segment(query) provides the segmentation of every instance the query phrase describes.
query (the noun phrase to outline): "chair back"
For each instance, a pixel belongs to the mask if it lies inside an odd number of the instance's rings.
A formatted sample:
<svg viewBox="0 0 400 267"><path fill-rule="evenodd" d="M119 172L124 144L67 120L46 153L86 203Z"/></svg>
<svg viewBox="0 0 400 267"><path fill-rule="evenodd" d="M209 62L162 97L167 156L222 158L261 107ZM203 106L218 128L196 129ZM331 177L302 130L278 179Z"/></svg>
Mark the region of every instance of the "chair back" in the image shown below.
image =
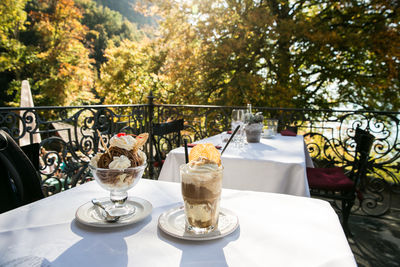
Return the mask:
<svg viewBox="0 0 400 267"><path fill-rule="evenodd" d="M162 162L165 158L166 154L172 149L181 145L181 133L180 131L184 129L184 120L182 119L164 123L153 123L153 143L155 147L155 153L156 151L155 160L161 168Z"/></svg>
<svg viewBox="0 0 400 267"><path fill-rule="evenodd" d="M30 144L21 146L20 147L22 150L24 152L31 162L38 173L40 171L40 167L39 160L40 154L39 156L40 144L38 143L32 143L34 144Z"/></svg>
<svg viewBox="0 0 400 267"><path fill-rule="evenodd" d="M180 136L180 131L184 129L184 120L182 119L164 123L153 123L153 135L160 136L161 136L172 133L178 133Z"/></svg>
<svg viewBox="0 0 400 267"><path fill-rule="evenodd" d="M373 143L376 137L368 132L357 127L354 139L356 143L356 152L354 162L353 164L352 177L356 185L359 181L363 181L367 171L370 152L372 148Z"/></svg>
<svg viewBox="0 0 400 267"><path fill-rule="evenodd" d="M37 170L28 157L8 133L0 129L0 213L13 209L40 199L44 197L41 187L40 177ZM36 146L29 146L29 150L34 154L33 148L34 149L39 147L35 145ZM38 150L37 152L37 158L39 155Z"/></svg>

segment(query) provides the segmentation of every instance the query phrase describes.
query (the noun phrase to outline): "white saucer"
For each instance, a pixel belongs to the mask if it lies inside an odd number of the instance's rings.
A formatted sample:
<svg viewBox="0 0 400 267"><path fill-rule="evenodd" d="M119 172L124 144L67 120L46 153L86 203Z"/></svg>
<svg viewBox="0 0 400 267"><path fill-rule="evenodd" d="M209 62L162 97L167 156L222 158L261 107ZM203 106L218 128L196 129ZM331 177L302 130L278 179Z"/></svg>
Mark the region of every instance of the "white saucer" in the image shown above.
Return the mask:
<svg viewBox="0 0 400 267"><path fill-rule="evenodd" d="M134 197L130 197L126 200L128 205L134 206L136 210L134 214L122 217L116 222L108 222L103 219L99 214L97 210L91 202L88 202L78 208L75 215L76 219L81 223L88 226L106 228L119 227L129 225L140 221L146 218L152 211L152 204L148 201L140 198ZM102 198L98 200L103 203L110 202L110 198Z"/></svg>
<svg viewBox="0 0 400 267"><path fill-rule="evenodd" d="M261 137L267 139L271 139L275 137L277 135L271 135L261 134Z"/></svg>
<svg viewBox="0 0 400 267"><path fill-rule="evenodd" d="M237 216L231 211L220 207L220 215L217 229L213 231L206 234L197 234L190 232L186 231L185 222L184 208L182 205L181 207L177 207L167 211L161 214L158 221L158 225L161 230L170 235L180 239L200 241L216 239L221 238L235 231L239 225L239 221Z"/></svg>

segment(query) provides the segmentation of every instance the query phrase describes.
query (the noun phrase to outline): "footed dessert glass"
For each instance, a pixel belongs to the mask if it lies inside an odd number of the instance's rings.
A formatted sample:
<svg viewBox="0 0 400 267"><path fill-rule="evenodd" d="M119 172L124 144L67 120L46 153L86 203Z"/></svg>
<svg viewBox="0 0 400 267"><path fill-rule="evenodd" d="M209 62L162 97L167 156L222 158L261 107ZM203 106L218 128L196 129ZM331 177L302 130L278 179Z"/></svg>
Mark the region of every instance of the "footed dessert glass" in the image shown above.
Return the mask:
<svg viewBox="0 0 400 267"><path fill-rule="evenodd" d="M97 168L93 166L89 165L90 168L95 179L102 188L110 192L110 197L111 203L107 203L103 204L110 215L114 216L118 216L133 215L135 212L135 207L126 202L128 195L127 191L136 185L141 178L147 165L145 162L142 166L134 167L123 169L113 169Z"/></svg>

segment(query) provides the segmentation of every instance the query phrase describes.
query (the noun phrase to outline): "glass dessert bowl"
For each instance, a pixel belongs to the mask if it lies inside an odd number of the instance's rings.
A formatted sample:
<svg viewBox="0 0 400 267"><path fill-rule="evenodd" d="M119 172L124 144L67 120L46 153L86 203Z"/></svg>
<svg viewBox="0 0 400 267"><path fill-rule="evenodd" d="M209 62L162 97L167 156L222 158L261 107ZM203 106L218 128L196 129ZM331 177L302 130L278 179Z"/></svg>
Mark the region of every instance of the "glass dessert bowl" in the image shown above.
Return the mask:
<svg viewBox="0 0 400 267"><path fill-rule="evenodd" d="M91 160L89 166L95 179L102 188L110 192L110 198L111 202L102 203L108 213L113 216L120 216L131 215L135 213L135 207L129 204L127 191L135 186L141 178L147 166L146 162L147 158L145 153L141 149L148 139L148 133L141 134L135 138L124 133L120 133L110 138L110 146L107 148L103 142L106 153L97 153Z"/></svg>
<svg viewBox="0 0 400 267"><path fill-rule="evenodd" d="M127 191L134 187L138 183L142 176L148 164L144 163L143 165L136 167L132 167L124 169L113 169L97 168L93 166L89 165L93 175L98 184L104 189L110 192L110 197L111 203L105 203L106 210L113 216L121 216L134 214L135 210L135 207L126 202L128 195Z"/></svg>

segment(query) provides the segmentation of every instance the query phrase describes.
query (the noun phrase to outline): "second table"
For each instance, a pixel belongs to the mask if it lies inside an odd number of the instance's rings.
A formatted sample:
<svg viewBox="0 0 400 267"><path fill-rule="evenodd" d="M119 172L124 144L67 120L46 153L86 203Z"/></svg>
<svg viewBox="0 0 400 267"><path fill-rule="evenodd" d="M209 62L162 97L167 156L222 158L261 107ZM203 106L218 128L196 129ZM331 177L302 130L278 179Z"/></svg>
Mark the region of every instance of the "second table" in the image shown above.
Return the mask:
<svg viewBox="0 0 400 267"><path fill-rule="evenodd" d="M273 138L268 139L262 138L260 143L246 143L243 148L237 148L231 143L224 153L221 158L224 169L223 188L290 194L298 196L310 196L306 173L306 167L312 167L312 162L305 148L305 144L302 136L282 136L279 134ZM171 151L167 156L159 176L159 180L167 181L180 182L179 170L179 166L185 163L184 148L180 147ZM220 134L203 140L196 143L210 143L223 146Z"/></svg>

